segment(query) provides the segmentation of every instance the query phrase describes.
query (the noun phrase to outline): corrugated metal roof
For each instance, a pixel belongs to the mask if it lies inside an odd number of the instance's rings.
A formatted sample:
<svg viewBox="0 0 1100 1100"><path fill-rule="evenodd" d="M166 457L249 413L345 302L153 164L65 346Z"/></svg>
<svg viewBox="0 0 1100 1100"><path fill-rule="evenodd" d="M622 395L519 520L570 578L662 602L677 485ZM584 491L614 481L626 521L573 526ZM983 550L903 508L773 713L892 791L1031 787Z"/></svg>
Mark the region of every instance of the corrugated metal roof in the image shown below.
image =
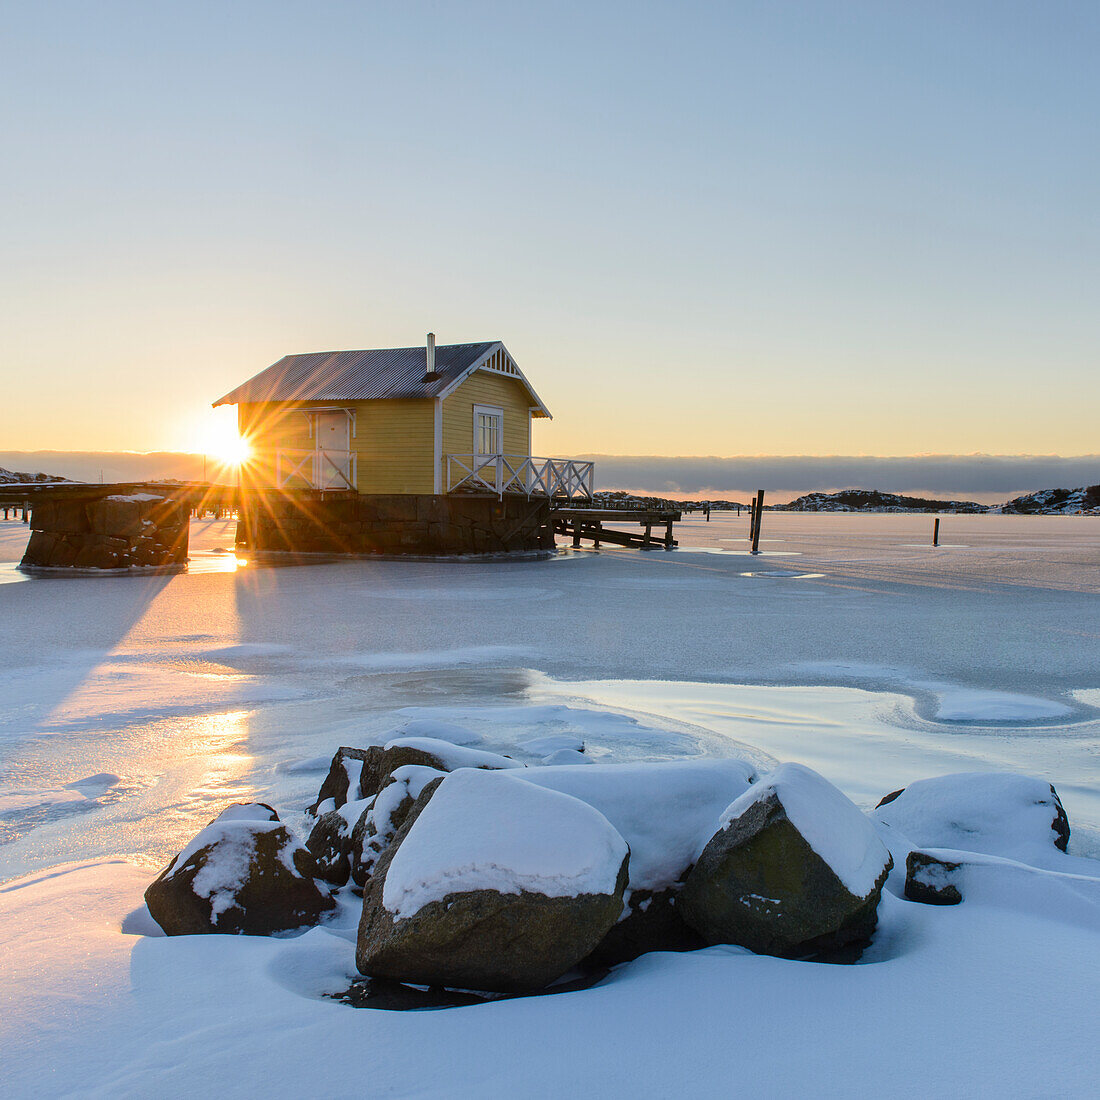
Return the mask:
<svg viewBox="0 0 1100 1100"><path fill-rule="evenodd" d="M214 405L254 402L370 400L408 398L434 398L500 342L490 342L436 346L435 368L438 378L430 382L422 382L426 372L426 347L420 347L313 353L286 356L218 400Z"/></svg>

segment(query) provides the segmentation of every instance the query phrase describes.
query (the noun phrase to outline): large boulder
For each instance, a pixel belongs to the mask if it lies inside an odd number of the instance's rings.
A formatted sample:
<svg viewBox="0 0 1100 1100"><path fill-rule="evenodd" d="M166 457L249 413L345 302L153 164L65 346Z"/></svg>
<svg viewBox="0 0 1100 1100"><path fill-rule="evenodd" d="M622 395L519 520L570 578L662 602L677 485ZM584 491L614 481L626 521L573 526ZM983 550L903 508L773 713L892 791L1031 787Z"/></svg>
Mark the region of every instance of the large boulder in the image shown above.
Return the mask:
<svg viewBox="0 0 1100 1100"><path fill-rule="evenodd" d="M630 846L629 878L624 910L595 953L593 961L608 965L627 961L649 951L690 949L703 945L699 935L684 923L677 897L700 849L713 834L724 809L749 788L756 776L753 766L739 759L706 759L652 763L620 764L591 764L581 769L572 765L535 767L514 773L517 778L577 798L601 812Z"/></svg>
<svg viewBox="0 0 1100 1100"><path fill-rule="evenodd" d="M627 844L603 815L578 799L518 781L511 773L463 769L427 785L366 884L355 961L367 976L415 983L502 992L525 992L546 986L585 958L608 932L622 911L628 859Z"/></svg>
<svg viewBox="0 0 1100 1100"><path fill-rule="evenodd" d="M683 917L709 944L736 943L758 953L789 957L847 954L850 959L869 941L876 925L878 901L893 861L871 822L838 790L809 768L785 763L728 806L720 821L720 828L703 849L680 894Z"/></svg>
<svg viewBox="0 0 1100 1100"><path fill-rule="evenodd" d="M150 913L167 935L214 933L265 935L313 924L336 903L314 880L317 869L312 855L293 838L272 808L263 803L231 806L193 838L189 845L173 859L144 893Z"/></svg>
<svg viewBox="0 0 1100 1100"><path fill-rule="evenodd" d="M1045 780L1011 773L977 772L954 774L917 781L884 797L870 816L902 834L915 847L969 851L1027 861L1055 849L1066 852L1070 833L1069 823L1055 788Z"/></svg>

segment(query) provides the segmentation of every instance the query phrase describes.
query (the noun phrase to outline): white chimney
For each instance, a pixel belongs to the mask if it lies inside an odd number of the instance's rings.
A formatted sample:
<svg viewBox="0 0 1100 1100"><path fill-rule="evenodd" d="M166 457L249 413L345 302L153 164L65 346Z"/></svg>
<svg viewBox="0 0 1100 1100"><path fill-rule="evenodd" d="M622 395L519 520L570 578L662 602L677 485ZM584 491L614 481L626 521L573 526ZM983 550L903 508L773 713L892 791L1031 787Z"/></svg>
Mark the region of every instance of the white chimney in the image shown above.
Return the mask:
<svg viewBox="0 0 1100 1100"><path fill-rule="evenodd" d="M426 373L429 375L435 375L435 334L430 332L427 334L426 355Z"/></svg>

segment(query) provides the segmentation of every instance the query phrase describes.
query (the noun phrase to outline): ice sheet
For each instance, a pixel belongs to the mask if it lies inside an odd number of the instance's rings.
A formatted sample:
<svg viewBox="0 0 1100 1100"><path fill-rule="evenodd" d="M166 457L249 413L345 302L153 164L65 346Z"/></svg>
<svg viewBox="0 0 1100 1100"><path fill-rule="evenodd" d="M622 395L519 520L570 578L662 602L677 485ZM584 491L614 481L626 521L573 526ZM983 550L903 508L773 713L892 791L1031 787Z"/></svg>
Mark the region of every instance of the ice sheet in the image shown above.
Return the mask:
<svg viewBox="0 0 1100 1100"><path fill-rule="evenodd" d="M887 897L873 951L855 968L808 966L726 950L642 959L587 993L429 1014L364 1014L318 998L351 976L355 917L293 940L122 935L149 928L140 893L166 860L232 801L273 803L288 822L315 797L325 761L339 745L383 744L415 721L452 723L479 737L478 747L540 765L528 742L572 737L601 763L745 756L762 769L785 759L809 764L864 807L917 778L988 768L1018 770L1056 784L1072 823L1071 854L1100 854L1100 600L1100 520L951 516L943 535L966 548L920 548L927 518L765 515L769 548L798 554L761 579L740 554L590 551L547 562L446 563L355 561L162 577L40 578L0 587L0 787L24 808L0 813L0 880L30 872L34 881L0 892L0 992L19 1007L0 1020L0 1085L16 1097L42 1089L104 1095L213 1092L249 1096L262 1076L290 1095L362 1089L364 1036L370 1045L370 1088L392 1093L450 1094L457 1079L476 1095L585 1089L604 1095L721 1091L731 1082L767 1095L846 1094L886 1080L895 1094L957 1091L959 1081L980 1080L990 1094L1090 1093L1098 1071L1091 1021L1100 927L1092 894L1069 876L982 863L973 902L937 911ZM713 515L677 527L686 546L743 537L745 521ZM714 1021L729 1018L730 989L754 990L754 1012L737 1016L737 1043L714 1042ZM0 524L0 558L18 559L27 528ZM102 793L74 784L96 773L120 777ZM85 800L27 805L37 792L68 792ZM815 1004L811 1043L790 1043L806 1031L806 1004ZM224 523L202 550L232 544ZM72 858L100 862L71 872L57 865ZM561 1049L590 1051L581 1061L560 1058ZM141 862L139 870L113 861L122 852ZM485 1058L485 1034L501 1054Z"/></svg>

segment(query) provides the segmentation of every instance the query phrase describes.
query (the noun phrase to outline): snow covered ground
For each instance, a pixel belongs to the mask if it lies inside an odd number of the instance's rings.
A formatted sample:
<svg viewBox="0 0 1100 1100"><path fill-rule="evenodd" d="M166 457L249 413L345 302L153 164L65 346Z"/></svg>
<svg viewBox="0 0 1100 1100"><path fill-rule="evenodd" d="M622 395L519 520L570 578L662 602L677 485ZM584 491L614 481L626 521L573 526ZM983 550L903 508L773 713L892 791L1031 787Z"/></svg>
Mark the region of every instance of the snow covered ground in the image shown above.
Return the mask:
<svg viewBox="0 0 1100 1100"><path fill-rule="evenodd" d="M482 563L346 561L282 568L235 565L231 523L194 524L191 573L171 577L21 577L14 568L27 539L22 523L0 523L0 983L0 1089L7 1095L172 1095L203 1090L229 1095L558 1095L571 1088L606 1096L725 1093L735 1086L767 1095L839 1095L857 1088L890 1096L1091 1094L1100 1062L1094 1040L1094 989L1100 943L1100 517L947 516L938 549L929 548L931 517L765 514L763 556L746 557L746 520L715 513L680 525L681 551L569 553L548 561ZM297 938L157 937L140 897L155 872L228 803L267 800L296 826L338 744L382 743L398 732L430 737L442 722L469 732L464 743L534 763L560 748L610 763L701 756L744 757L763 769L782 759L810 764L865 808L912 780L953 772L1011 768L1055 783L1074 829L1062 871L990 864L960 907L924 907L885 894L874 948L854 968L789 962L725 948L640 958L588 991L433 1012L360 1011L323 998L354 974L355 912Z"/></svg>

